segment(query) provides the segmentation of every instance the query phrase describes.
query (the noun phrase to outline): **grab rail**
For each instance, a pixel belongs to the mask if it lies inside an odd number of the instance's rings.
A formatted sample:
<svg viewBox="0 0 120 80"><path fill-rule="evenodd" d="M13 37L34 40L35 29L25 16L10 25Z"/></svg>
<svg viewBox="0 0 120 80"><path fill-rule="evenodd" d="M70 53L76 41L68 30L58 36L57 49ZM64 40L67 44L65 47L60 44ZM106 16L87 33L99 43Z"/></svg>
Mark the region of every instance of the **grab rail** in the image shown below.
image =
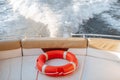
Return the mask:
<svg viewBox="0 0 120 80"><path fill-rule="evenodd" d="M71 37L76 37L89 38L105 38L116 39L120 39L120 36L115 35L111 35L97 34L75 34L71 33ZM19 36L21 35L17 36L19 35L12 35L8 36L10 35L2 36L0 34L0 40L7 39L11 38L9 39L13 38L11 39L15 38L16 39L17 38L18 39L31 38L41 38L41 36L39 35L26 35L28 36L24 35ZM44 37L43 36L43 38L44 38Z"/></svg>
<svg viewBox="0 0 120 80"><path fill-rule="evenodd" d="M106 38L116 39L120 39L120 36L113 35L109 35L99 34L71 34L72 37L77 37L88 38L93 37Z"/></svg>

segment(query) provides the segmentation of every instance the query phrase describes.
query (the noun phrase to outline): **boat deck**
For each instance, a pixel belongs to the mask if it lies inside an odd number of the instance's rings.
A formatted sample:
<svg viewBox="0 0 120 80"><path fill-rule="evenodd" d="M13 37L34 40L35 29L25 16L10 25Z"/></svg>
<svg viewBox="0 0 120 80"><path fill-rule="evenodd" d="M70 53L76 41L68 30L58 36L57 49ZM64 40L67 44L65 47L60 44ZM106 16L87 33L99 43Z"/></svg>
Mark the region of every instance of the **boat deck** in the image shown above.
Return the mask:
<svg viewBox="0 0 120 80"><path fill-rule="evenodd" d="M119 80L120 78L120 63L119 63L115 61L107 60L99 58L88 56L80 56L78 57L79 63L79 68L73 73L69 75L62 77L51 77L44 75L40 73L39 72L38 80L74 80L74 77L77 80L102 80L100 79L105 80ZM23 56L25 57L14 58L5 60L1 60L0 63L0 80L36 80L37 74L37 69L35 67L35 63L37 56ZM59 63L57 62L61 60L55 60L50 63L52 64L56 62L57 63ZM62 60L61 62L63 62Z"/></svg>
<svg viewBox="0 0 120 80"><path fill-rule="evenodd" d="M80 40L81 44L78 44L83 46L84 47L79 46L74 46L73 44L67 45L70 47L71 45L78 48L72 48L67 49L67 51L69 51L75 54L79 62L79 66L75 72L66 76L58 77L53 77L47 76L43 74L39 73L38 75L38 79L37 80L120 80L120 47L119 45L120 41L118 40L107 40L106 42L106 39L88 39L89 42L88 47L84 46L84 44L87 45L87 44L83 40L84 39ZM42 49L42 48L36 48L38 45L36 47L36 43L32 43L30 39L29 41L25 42L23 42L22 47L22 49L6 50L3 47L5 47L5 42L0 43L2 46L0 49L0 80L36 80L37 74L36 63L36 59L39 55L39 54L44 52ZM47 64L54 65L60 65L66 63L68 63L64 60L58 59L54 59L49 61L48 60ZM58 41L57 42L57 43L52 40L54 42L52 46L49 47L55 47L54 43L57 44L58 44ZM11 48L7 45L6 49L7 49ZM41 44L47 43L43 41ZM49 45L44 45L44 47L47 47ZM63 45L64 41L61 42L63 43L59 43ZM68 39L66 40L68 40L72 43L73 42ZM76 39L70 39L76 41ZM46 44L50 44L51 42L51 41L48 43ZM34 44L31 46L29 45L31 44ZM38 40L37 44L39 43L38 39L37 42ZM15 44L17 44L16 41ZM2 44L4 43L4 46ZM57 46L58 48L59 46L57 45ZM63 46L66 47L66 45ZM34 49L33 46L35 47ZM23 53L22 55L20 54ZM79 40L78 38L77 40ZM7 44L9 44L8 42ZM112 48L111 46L112 44ZM17 45L16 47L18 47ZM98 47L99 45L99 49ZM12 48L14 48L13 46ZM79 48L77 47L81 47ZM41 39L40 41L41 42ZM10 43L11 45L11 42ZM29 43L30 41L30 44ZM102 43L99 43L100 42ZM60 46L62 47L61 45ZM43 45L42 46L43 47Z"/></svg>

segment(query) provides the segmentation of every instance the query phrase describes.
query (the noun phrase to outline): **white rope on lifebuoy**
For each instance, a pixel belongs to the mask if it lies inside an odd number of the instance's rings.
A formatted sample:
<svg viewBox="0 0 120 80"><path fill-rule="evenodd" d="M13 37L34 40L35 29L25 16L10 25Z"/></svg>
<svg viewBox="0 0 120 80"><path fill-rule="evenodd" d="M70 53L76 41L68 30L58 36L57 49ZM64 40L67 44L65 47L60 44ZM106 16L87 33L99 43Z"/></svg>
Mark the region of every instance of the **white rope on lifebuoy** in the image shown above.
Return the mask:
<svg viewBox="0 0 120 80"><path fill-rule="evenodd" d="M47 66L47 65L44 64L42 67L42 73L45 74L45 70Z"/></svg>
<svg viewBox="0 0 120 80"><path fill-rule="evenodd" d="M73 65L74 69L75 72L76 69L76 64L73 62L68 62Z"/></svg>
<svg viewBox="0 0 120 80"><path fill-rule="evenodd" d="M63 56L64 59L66 59L67 51L64 51Z"/></svg>
<svg viewBox="0 0 120 80"><path fill-rule="evenodd" d="M42 53L45 55L46 59L47 61L48 59L48 55L46 53Z"/></svg>

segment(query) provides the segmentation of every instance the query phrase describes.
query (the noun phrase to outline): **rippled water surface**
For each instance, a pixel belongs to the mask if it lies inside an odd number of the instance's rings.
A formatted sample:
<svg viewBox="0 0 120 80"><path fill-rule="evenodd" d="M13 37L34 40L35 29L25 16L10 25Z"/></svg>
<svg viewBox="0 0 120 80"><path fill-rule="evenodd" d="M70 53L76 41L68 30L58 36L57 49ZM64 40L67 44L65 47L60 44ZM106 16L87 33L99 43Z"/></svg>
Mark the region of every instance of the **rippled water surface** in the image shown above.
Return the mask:
<svg viewBox="0 0 120 80"><path fill-rule="evenodd" d="M0 35L4 36L5 35L18 35L16 36L25 35L40 35L46 37L69 37L71 33L82 33L80 34L86 33L101 34L120 35L120 1L118 0L73 0L9 0L11 1L4 0L0 0Z"/></svg>

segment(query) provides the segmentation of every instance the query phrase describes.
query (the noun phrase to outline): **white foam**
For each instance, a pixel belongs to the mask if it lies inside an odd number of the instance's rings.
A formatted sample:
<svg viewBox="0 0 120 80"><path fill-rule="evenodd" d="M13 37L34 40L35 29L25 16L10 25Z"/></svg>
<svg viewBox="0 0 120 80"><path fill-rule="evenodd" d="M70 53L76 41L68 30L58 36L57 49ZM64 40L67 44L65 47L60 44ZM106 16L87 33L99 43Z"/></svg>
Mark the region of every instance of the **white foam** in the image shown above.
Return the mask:
<svg viewBox="0 0 120 80"><path fill-rule="evenodd" d="M94 17L95 14L99 14L110 9L111 2L112 3L116 1L117 0L10 0L10 4L12 5L14 11L18 11L21 15L25 16L26 19L31 19L38 23L42 23L47 26L50 33L50 37L55 37L62 36L67 37L72 33L76 33L79 29L79 25L82 25L84 21L90 20L89 19ZM32 31L31 29L30 31ZM46 33L48 33L47 31Z"/></svg>
<svg viewBox="0 0 120 80"><path fill-rule="evenodd" d="M105 13L107 14L102 14L102 18L105 22L109 24L109 27L116 28L114 29L120 30L120 19L116 19L109 14Z"/></svg>
<svg viewBox="0 0 120 80"><path fill-rule="evenodd" d="M101 19L108 24L109 27L116 29L120 31L120 5L119 7L120 3L115 3L117 4L114 4L111 8L109 12L106 12L101 15Z"/></svg>

